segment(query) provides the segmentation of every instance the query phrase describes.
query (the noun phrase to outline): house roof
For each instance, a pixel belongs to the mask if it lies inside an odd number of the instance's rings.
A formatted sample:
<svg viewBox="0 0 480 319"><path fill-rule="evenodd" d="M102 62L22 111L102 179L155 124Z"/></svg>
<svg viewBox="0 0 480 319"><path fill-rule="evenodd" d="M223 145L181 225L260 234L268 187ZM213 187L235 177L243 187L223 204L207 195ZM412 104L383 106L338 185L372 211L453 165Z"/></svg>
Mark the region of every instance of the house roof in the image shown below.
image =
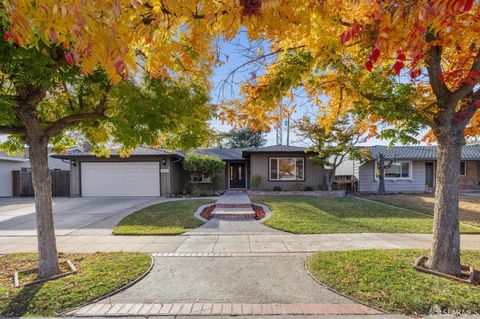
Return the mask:
<svg viewBox="0 0 480 319"><path fill-rule="evenodd" d="M258 147L245 149L243 152L244 156L245 154L254 153L275 153L279 152L292 153L305 152L305 148L303 147L287 145L273 145L275 146Z"/></svg>
<svg viewBox="0 0 480 319"><path fill-rule="evenodd" d="M437 146L394 146L392 147L376 145L377 146L368 146L363 148L370 150L371 154L371 159L373 160L377 159L379 153L381 153L388 159L394 158L401 160L437 160ZM463 160L480 160L480 144L471 144L463 146L461 155Z"/></svg>
<svg viewBox="0 0 480 319"><path fill-rule="evenodd" d="M25 162L29 161L29 160L25 153L18 153L11 155L6 152L0 152L0 160L11 161L21 162Z"/></svg>
<svg viewBox="0 0 480 319"><path fill-rule="evenodd" d="M245 159L242 155L242 151L246 150L245 149L237 148L238 149L232 148L218 148L216 149L199 149L195 150L195 153L205 155L215 156L220 158L223 160L245 160Z"/></svg>
<svg viewBox="0 0 480 319"><path fill-rule="evenodd" d="M135 148L130 154L130 156L178 156L183 157L183 153L175 151L171 152L163 149L158 148L140 147ZM57 158L66 159L88 157L94 157L95 155L90 152L84 151L79 149L75 149L68 152L64 154L53 155L52 157ZM119 149L112 149L110 155L111 156L119 156Z"/></svg>
<svg viewBox="0 0 480 319"><path fill-rule="evenodd" d="M245 156L251 153L297 153L306 151L304 147L281 145L272 146L253 148L222 148L200 149L195 150L194 153L219 157L223 160L228 160L232 161L237 160L245 160ZM138 147L131 152L130 156L173 156L184 157L186 153L179 151L168 151L160 148ZM78 148L70 150L66 154L53 155L52 157L64 159L69 159L87 157L93 157L96 155ZM118 149L112 149L110 156L118 156Z"/></svg>

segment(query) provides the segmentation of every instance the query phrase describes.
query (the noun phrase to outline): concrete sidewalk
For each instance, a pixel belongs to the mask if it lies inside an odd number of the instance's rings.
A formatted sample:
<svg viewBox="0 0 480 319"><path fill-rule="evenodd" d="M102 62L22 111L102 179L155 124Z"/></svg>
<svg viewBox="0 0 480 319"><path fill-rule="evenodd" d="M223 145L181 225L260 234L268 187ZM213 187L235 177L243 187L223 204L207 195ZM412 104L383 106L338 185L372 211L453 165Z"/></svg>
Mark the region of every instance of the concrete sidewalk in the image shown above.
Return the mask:
<svg viewBox="0 0 480 319"><path fill-rule="evenodd" d="M323 234L313 235L275 234L235 235L222 235L156 236L58 236L57 240L59 252L84 253L103 251L141 251L153 253L184 253L188 252L205 253L224 253L228 252L249 253L273 252L277 253L294 252L308 252L336 250L406 248L417 249L429 249L431 246L432 234L402 234L380 233L360 233L356 234ZM0 236L0 254L19 252L33 252L37 250L37 241L35 236L25 236L17 237ZM462 249L480 250L480 235L461 235Z"/></svg>

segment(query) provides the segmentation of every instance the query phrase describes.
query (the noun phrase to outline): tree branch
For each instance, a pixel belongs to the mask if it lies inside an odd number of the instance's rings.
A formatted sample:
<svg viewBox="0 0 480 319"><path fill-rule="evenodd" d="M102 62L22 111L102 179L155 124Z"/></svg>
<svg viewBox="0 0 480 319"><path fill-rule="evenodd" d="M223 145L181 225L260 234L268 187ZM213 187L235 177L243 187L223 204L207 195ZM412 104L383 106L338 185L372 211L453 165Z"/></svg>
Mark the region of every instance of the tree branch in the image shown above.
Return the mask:
<svg viewBox="0 0 480 319"><path fill-rule="evenodd" d="M60 132L68 128L87 120L104 119L109 119L104 113L107 102L108 96L112 87L109 83L105 89L102 96L100 100L97 104L94 112L90 112L74 114L66 116L59 120L55 122L45 130L45 134L47 138L53 137Z"/></svg>
<svg viewBox="0 0 480 319"><path fill-rule="evenodd" d="M26 129L24 127L18 126L11 126L13 127L5 126L0 126L0 133L3 134L23 135L27 134L26 133Z"/></svg>
<svg viewBox="0 0 480 319"><path fill-rule="evenodd" d="M451 97L450 98L452 101L454 103L459 101L466 97L469 93L471 93L475 86L479 83L480 83L480 78L475 78L476 79L475 81L467 82L465 83L452 93ZM476 74L480 75L480 49L479 49L473 62L468 75L467 74L467 78L472 74Z"/></svg>
<svg viewBox="0 0 480 319"><path fill-rule="evenodd" d="M429 81L433 91L438 100L440 101L447 96L451 92L441 78L442 72L441 62L442 52L442 47L433 45L430 49L428 53L428 59L426 59L428 75L429 75ZM445 105L439 105L439 107L444 108L447 106Z"/></svg>

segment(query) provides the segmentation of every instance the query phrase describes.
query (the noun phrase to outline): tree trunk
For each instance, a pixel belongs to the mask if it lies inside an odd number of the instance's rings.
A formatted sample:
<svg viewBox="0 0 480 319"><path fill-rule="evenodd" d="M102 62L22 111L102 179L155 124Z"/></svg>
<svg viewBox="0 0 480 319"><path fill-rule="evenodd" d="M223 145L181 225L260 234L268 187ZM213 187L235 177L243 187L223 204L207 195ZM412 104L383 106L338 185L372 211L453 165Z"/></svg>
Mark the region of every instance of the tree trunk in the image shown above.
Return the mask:
<svg viewBox="0 0 480 319"><path fill-rule="evenodd" d="M332 169L326 169L325 172L325 180L328 192L332 192L332 182L334 173L332 173Z"/></svg>
<svg viewBox="0 0 480 319"><path fill-rule="evenodd" d="M35 196L35 201L37 225L38 250L39 256L39 277L42 278L50 277L61 273L58 261L56 242L52 209L52 199L51 178L49 174L48 161L48 140L41 138L38 139L33 139L29 141L29 153L32 172L32 178Z"/></svg>
<svg viewBox="0 0 480 319"><path fill-rule="evenodd" d="M444 138L438 138L438 156L436 182L436 189L435 193L436 199L434 207L433 239L432 248L427 267L437 271L452 274L459 274L461 270L460 267L460 241L459 218L458 204L459 200L458 191L461 156L462 145L464 141L463 135L455 137L452 133Z"/></svg>
<svg viewBox="0 0 480 319"><path fill-rule="evenodd" d="M384 195L386 194L385 183L384 175L385 169L385 159L383 154L379 154L377 161L377 167L379 171L378 182L378 187L377 194L380 195Z"/></svg>

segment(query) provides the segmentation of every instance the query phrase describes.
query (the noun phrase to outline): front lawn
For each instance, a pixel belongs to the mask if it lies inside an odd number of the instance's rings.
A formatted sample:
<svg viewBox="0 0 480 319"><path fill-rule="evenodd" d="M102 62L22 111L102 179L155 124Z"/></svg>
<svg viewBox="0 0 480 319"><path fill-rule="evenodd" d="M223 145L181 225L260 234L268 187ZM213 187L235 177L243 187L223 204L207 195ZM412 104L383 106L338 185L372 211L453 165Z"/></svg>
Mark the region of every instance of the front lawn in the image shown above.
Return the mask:
<svg viewBox="0 0 480 319"><path fill-rule="evenodd" d="M113 230L113 235L175 235L183 233L191 229L201 226L203 222L194 217L194 213L197 208L202 205L215 202L207 199L196 199L194 200L183 200L160 203L140 210L122 219L118 225Z"/></svg>
<svg viewBox="0 0 480 319"><path fill-rule="evenodd" d="M435 199L433 195L427 194L391 194L387 195L374 195L362 196L366 199L377 201L387 204L431 214L433 214L434 203ZM460 196L459 209L460 220L465 223L480 227L480 198L474 197Z"/></svg>
<svg viewBox="0 0 480 319"><path fill-rule="evenodd" d="M396 233L432 233L432 217L426 215L368 202L353 198L324 198L308 196L252 196L252 202L262 203L268 206L272 212L272 216L263 223L270 227L293 233L302 234L331 233L381 233L385 232ZM478 233L480 230L462 224L461 229L462 233Z"/></svg>
<svg viewBox="0 0 480 319"><path fill-rule="evenodd" d="M28 269L37 267L37 254L13 254L0 257L0 316L56 316L63 312L69 311L86 303L112 292L136 279L146 271L150 265L151 259L149 255L144 253L123 253L69 254L64 256L72 261L79 273L51 281L23 288L14 288L12 278L15 271Z"/></svg>
<svg viewBox="0 0 480 319"><path fill-rule="evenodd" d="M431 308L438 309L439 306L444 313L458 312L463 313L480 313L480 287L454 281L418 272L411 267L417 257L429 253L421 250L364 250L362 251L348 251L320 252L310 256L307 262L307 267L315 278L330 287L342 293L387 312L400 313L410 315L421 315L428 314ZM480 269L480 251L463 251L462 256L462 261Z"/></svg>

